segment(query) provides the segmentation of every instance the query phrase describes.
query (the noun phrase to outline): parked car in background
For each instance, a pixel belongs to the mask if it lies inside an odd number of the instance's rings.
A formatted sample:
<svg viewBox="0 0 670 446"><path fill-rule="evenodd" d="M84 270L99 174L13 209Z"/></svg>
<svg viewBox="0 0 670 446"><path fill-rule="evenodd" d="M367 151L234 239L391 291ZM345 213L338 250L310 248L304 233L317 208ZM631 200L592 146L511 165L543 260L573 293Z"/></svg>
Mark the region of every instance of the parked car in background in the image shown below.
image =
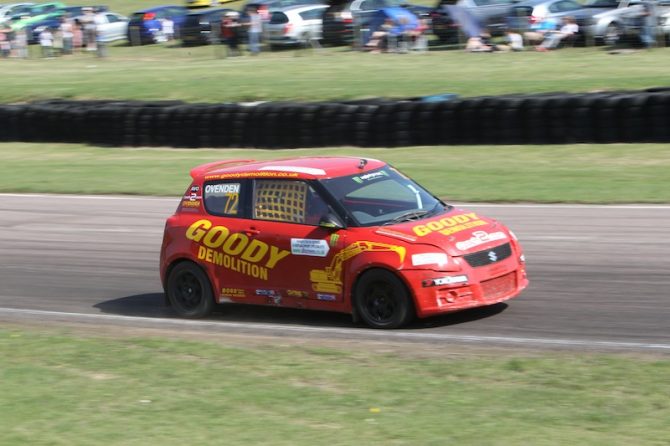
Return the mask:
<svg viewBox="0 0 670 446"><path fill-rule="evenodd" d="M558 24L563 17L573 15L577 11L583 9L583 5L574 0L525 0L512 6L509 13L508 22L508 26L512 29L521 32L528 31L535 24L546 19L555 19Z"/></svg>
<svg viewBox="0 0 670 446"><path fill-rule="evenodd" d="M195 45L204 45L212 43L214 39L220 38L220 30L222 19L225 13L234 10L227 8L216 8L214 9L208 9L200 10L196 12L192 12L187 15L181 29L180 38L184 46Z"/></svg>
<svg viewBox="0 0 670 446"><path fill-rule="evenodd" d="M202 8L215 7L221 4L228 3L237 0L185 0L185 6L189 8Z"/></svg>
<svg viewBox="0 0 670 446"><path fill-rule="evenodd" d="M624 20L627 15L634 15L642 11L642 2L639 0L589 0L584 4L585 8L575 15L578 24L580 28L580 33L584 35L588 42L601 43L612 45L618 43L624 34Z"/></svg>
<svg viewBox="0 0 670 446"><path fill-rule="evenodd" d="M179 37L180 30L189 12L186 7L173 5L165 5L143 9L132 14L128 25L127 38L131 45L136 45L156 43L162 35L162 19L169 18L174 24L175 37Z"/></svg>
<svg viewBox="0 0 670 446"><path fill-rule="evenodd" d="M125 39L127 38L127 34L129 18L120 14L112 12L99 12L96 16L96 27L99 41L108 42ZM81 18L81 16L75 18Z"/></svg>
<svg viewBox="0 0 670 446"><path fill-rule="evenodd" d="M13 30L17 30L27 28L36 23L47 18L56 12L65 8L66 4L59 2L51 2L49 3L44 3L31 6L28 10L13 15L10 19L11 25L10 25Z"/></svg>
<svg viewBox="0 0 670 446"><path fill-rule="evenodd" d="M34 6L34 3L13 3L0 6L0 24L10 20L14 16L20 16L29 12L31 7Z"/></svg>
<svg viewBox="0 0 670 446"><path fill-rule="evenodd" d="M323 39L326 44L334 45L351 44L354 40L355 27L358 27L362 34L365 34L370 21L376 12L383 8L392 7L402 7L409 10L417 16L421 18L429 18L433 8L417 5L409 4L401 0L331 0L323 16Z"/></svg>
<svg viewBox="0 0 670 446"><path fill-rule="evenodd" d="M277 10L270 10L270 19L265 28L265 34L270 47L277 46L307 45L312 41L320 41L322 38L322 25L323 13L328 6L324 4L312 5L292 6Z"/></svg>
<svg viewBox="0 0 670 446"><path fill-rule="evenodd" d="M517 0L459 0L454 3L454 0L439 0L437 5L430 14L433 34L436 35L441 42L453 43L458 41L458 34L460 26L458 22L449 11L449 7L454 5L461 8L484 28L487 28L492 35L502 35L507 26L507 20L510 8Z"/></svg>

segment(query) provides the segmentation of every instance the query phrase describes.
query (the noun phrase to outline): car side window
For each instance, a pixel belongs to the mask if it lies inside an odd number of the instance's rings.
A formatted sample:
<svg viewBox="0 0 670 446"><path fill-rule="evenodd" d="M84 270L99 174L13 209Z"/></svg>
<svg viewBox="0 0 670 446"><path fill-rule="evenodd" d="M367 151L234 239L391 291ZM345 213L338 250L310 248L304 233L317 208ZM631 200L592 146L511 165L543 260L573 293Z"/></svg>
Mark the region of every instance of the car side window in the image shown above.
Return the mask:
<svg viewBox="0 0 670 446"><path fill-rule="evenodd" d="M216 182L209 182L204 185L204 191L203 198L207 212L214 215L237 217L242 215L242 201L244 189L241 182L224 182L218 181Z"/></svg>
<svg viewBox="0 0 670 446"><path fill-rule="evenodd" d="M268 220L282 222L313 225L318 225L321 217L328 212L328 206L322 198L310 185L303 181L271 180L256 180L254 187L253 210L253 218L260 220Z"/></svg>

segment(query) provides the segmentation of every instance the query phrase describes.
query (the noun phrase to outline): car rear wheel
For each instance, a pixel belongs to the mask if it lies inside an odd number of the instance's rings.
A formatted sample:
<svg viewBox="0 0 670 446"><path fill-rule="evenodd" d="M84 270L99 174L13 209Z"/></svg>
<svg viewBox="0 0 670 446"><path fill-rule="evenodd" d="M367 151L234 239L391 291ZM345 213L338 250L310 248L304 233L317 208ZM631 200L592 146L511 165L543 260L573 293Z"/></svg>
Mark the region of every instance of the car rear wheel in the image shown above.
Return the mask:
<svg viewBox="0 0 670 446"><path fill-rule="evenodd" d="M182 262L175 266L169 275L167 283L167 297L172 307L179 316L189 318L199 318L204 317L211 313L214 303L212 289L209 279L206 275L198 266L191 262Z"/></svg>
<svg viewBox="0 0 670 446"><path fill-rule="evenodd" d="M355 288L355 308L361 319L371 327L379 329L388 329L397 328L409 323L414 316L414 309L411 298L404 284L391 272L379 269L367 271L361 278Z"/></svg>

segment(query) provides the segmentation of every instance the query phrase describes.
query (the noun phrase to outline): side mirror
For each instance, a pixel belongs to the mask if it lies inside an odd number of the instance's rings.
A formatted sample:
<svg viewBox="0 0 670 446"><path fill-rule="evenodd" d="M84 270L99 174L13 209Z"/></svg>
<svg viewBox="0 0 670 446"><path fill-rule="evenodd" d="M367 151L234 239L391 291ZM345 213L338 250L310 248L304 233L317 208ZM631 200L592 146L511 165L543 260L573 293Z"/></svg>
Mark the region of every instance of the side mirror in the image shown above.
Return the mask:
<svg viewBox="0 0 670 446"><path fill-rule="evenodd" d="M343 229L345 226L341 219L335 214L330 212L325 215L319 220L319 227L324 228L330 230L336 230Z"/></svg>

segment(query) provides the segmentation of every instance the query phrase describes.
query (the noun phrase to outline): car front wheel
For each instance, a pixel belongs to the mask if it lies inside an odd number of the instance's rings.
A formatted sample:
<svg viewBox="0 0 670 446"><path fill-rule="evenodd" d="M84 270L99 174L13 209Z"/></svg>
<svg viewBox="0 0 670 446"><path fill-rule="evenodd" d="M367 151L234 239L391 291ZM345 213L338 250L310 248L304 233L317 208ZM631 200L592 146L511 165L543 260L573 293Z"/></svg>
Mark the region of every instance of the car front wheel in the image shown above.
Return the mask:
<svg viewBox="0 0 670 446"><path fill-rule="evenodd" d="M179 316L187 318L201 318L210 314L214 306L214 302L211 284L206 274L198 266L191 262L182 262L175 266L169 275L166 289L168 299L172 307Z"/></svg>
<svg viewBox="0 0 670 446"><path fill-rule="evenodd" d="M394 274L389 271L378 269L365 272L356 285L354 294L356 311L363 321L373 328L382 329L391 329L400 327L410 322L414 315L414 307L408 291L403 282Z"/></svg>
<svg viewBox="0 0 670 446"><path fill-rule="evenodd" d="M619 25L615 23L610 23L606 29L604 40L606 45L616 45L620 41L623 32Z"/></svg>

